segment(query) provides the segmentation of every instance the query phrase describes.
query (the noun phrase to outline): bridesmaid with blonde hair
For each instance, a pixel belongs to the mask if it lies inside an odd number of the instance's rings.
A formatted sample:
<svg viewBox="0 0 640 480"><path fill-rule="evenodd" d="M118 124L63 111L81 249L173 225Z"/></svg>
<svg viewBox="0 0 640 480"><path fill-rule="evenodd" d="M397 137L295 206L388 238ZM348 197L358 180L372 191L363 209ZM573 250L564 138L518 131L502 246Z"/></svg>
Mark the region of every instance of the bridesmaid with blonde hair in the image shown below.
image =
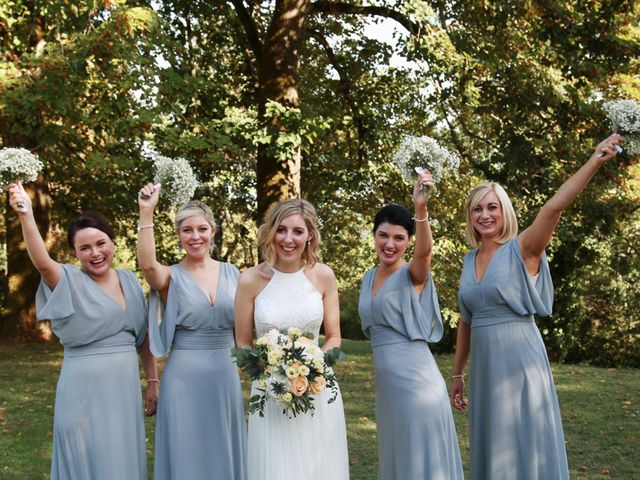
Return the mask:
<svg viewBox="0 0 640 480"><path fill-rule="evenodd" d="M170 354L162 378L156 425L154 480L209 480L215 478L234 480L246 480L246 428L242 395L238 371L230 355L234 345L234 325L233 304L239 272L235 266L212 259L210 254L217 229L210 207L198 201L188 202L178 210L175 221L178 237L185 255L177 265L165 266L157 261L153 225L153 214L160 195L160 186L148 185L141 189L139 201L140 217L138 231L138 260L144 276L151 288L149 324L151 351L158 357Z"/></svg>
<svg viewBox="0 0 640 480"><path fill-rule="evenodd" d="M560 410L548 357L534 317L551 315L553 300L553 285L545 251L563 212L571 204L601 167L617 155L616 146L623 142L623 137L615 134L600 143L588 161L558 189L554 196L545 203L530 226L519 234L515 212L505 190L494 182L483 183L471 189L466 202L467 240L474 249L466 255L460 280L459 303L462 319L458 327L451 401L454 408L465 409L463 371L470 355L469 388L470 392L469 411L471 463L471 478L475 480L495 480L519 478L534 480L565 479L569 477Z"/></svg>

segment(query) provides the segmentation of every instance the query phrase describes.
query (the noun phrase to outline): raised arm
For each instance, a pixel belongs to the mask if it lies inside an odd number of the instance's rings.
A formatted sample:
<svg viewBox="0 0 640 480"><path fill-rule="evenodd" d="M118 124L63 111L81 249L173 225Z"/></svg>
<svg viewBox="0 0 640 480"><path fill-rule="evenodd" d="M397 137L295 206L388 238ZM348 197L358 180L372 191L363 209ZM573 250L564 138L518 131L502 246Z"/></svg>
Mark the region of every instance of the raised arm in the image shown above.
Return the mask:
<svg viewBox="0 0 640 480"><path fill-rule="evenodd" d="M143 187L140 191L141 194L138 199L139 209L139 217L137 250L138 262L145 278L151 288L158 291L162 299L165 300L170 278L170 268L159 263L156 258L156 249L153 225L154 211L159 199L160 191L160 187L149 184Z"/></svg>
<svg viewBox="0 0 640 480"><path fill-rule="evenodd" d="M413 284L417 287L423 285L429 274L431 262L433 240L429 222L427 205L428 197L422 190L423 186L430 190L434 185L432 175L428 172L426 172L417 179L413 192L413 201L415 209L415 244L412 258L409 264L409 273Z"/></svg>
<svg viewBox="0 0 640 480"><path fill-rule="evenodd" d="M33 214L31 199L23 188L22 184L19 180L17 183L11 184L8 187L10 205L17 214L20 220L23 237L26 244L28 254L34 266L40 273L45 283L52 289L54 289L62 274L62 268L60 264L55 261L50 257L43 239L38 229ZM18 208L18 204L22 204L23 208Z"/></svg>
<svg viewBox="0 0 640 480"><path fill-rule="evenodd" d="M594 152L587 162L561 186L551 199L546 202L531 225L520 234L520 244L523 257L530 273L536 274L542 253L549 243L562 213L576 198L603 164L616 157L618 153L614 146L623 142L624 138L618 134L614 134L598 144Z"/></svg>
<svg viewBox="0 0 640 480"><path fill-rule="evenodd" d="M323 264L316 264L313 268L319 268L319 278L322 283L324 313L323 320L323 328L325 336L325 341L322 348L325 352L336 347L340 347L341 343L340 316L338 288L335 275L331 268Z"/></svg>
<svg viewBox="0 0 640 480"><path fill-rule="evenodd" d="M241 273L239 279L234 302L236 347L239 348L251 348L253 344L254 331L254 302L257 289L257 283L258 279L257 272L257 268L253 268Z"/></svg>

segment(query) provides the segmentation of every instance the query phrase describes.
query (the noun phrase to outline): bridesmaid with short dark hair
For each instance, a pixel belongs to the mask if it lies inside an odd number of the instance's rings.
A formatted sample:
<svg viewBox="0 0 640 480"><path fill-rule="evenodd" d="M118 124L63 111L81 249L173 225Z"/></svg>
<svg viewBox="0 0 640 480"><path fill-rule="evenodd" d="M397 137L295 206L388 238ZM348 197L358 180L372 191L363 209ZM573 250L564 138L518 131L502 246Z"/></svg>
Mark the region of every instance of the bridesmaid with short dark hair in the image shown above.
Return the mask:
<svg viewBox="0 0 640 480"><path fill-rule="evenodd" d="M400 205L389 205L380 210L373 221L374 240L379 266L368 271L363 280L360 293L359 310L364 334L371 339L376 378L376 410L379 480L454 480L464 478L454 422L446 386L427 343L439 341L444 333L437 296L431 274L432 235L428 221L427 197L421 190L433 186L433 179L428 172L419 177L413 191L414 215ZM409 263L404 261L404 255L415 229L414 253Z"/></svg>

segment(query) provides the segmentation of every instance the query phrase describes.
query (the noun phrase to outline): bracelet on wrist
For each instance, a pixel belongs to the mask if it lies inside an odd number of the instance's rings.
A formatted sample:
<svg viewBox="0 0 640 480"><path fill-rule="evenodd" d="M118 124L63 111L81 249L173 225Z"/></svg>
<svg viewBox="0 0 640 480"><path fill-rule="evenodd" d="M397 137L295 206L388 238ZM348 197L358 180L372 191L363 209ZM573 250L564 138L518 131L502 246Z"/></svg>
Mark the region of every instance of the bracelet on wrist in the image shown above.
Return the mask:
<svg viewBox="0 0 640 480"><path fill-rule="evenodd" d="M147 381L147 383L155 383L153 382L160 384L160 380L157 378L149 378L145 381Z"/></svg>
<svg viewBox="0 0 640 480"><path fill-rule="evenodd" d="M462 374L458 374L460 375L452 375L451 377L452 379L461 378L459 379L464 380L464 375Z"/></svg>
<svg viewBox="0 0 640 480"><path fill-rule="evenodd" d="M416 214L415 216L414 214L413 219L415 222L427 222L429 218L427 213L427 215L423 218L417 218Z"/></svg>
<svg viewBox="0 0 640 480"><path fill-rule="evenodd" d="M138 223L137 230L138 232L142 230L142 229L149 228L153 228L154 224L152 222L151 224L145 225L139 225Z"/></svg>

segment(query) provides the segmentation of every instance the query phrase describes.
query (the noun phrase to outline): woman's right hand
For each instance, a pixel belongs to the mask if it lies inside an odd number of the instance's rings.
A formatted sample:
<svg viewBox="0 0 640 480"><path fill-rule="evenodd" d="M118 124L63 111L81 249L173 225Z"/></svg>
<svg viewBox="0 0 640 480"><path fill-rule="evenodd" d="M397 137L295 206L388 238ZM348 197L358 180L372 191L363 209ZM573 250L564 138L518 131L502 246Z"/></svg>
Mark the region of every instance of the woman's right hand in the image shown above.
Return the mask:
<svg viewBox="0 0 640 480"><path fill-rule="evenodd" d="M452 407L458 410L462 410L466 409L467 403L464 398L464 387L465 387L463 378L456 377L452 379L451 396L451 403Z"/></svg>
<svg viewBox="0 0 640 480"><path fill-rule="evenodd" d="M138 199L138 203L141 210L154 210L159 200L159 194L161 187L159 183L154 185L150 183L141 188L139 192Z"/></svg>
<svg viewBox="0 0 640 480"><path fill-rule="evenodd" d="M28 213L32 212L32 203L30 198L23 186L21 181L16 181L18 182L9 184L7 189L9 193L9 203L13 210L20 215L25 215Z"/></svg>

